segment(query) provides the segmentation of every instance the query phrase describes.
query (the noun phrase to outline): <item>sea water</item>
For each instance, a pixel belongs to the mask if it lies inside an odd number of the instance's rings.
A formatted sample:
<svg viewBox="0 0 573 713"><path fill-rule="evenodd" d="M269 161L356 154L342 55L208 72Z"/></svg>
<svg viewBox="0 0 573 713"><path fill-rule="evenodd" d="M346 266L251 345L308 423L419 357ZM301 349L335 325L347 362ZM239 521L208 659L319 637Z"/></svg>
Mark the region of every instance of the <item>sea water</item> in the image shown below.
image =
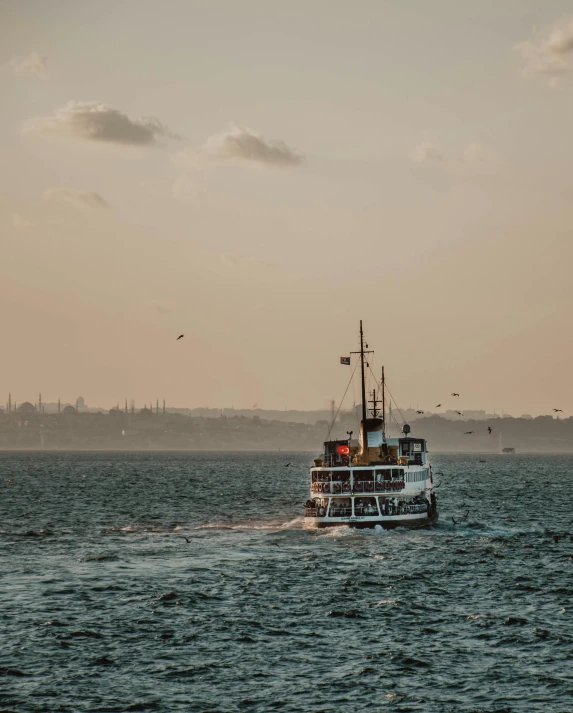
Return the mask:
<svg viewBox="0 0 573 713"><path fill-rule="evenodd" d="M21 713L36 711L84 711L285 712L410 711L466 713L573 712L573 571L572 458L568 456L434 455L440 520L437 528L421 531L395 530L303 529L302 504L307 499L311 453L0 453L0 710Z"/></svg>

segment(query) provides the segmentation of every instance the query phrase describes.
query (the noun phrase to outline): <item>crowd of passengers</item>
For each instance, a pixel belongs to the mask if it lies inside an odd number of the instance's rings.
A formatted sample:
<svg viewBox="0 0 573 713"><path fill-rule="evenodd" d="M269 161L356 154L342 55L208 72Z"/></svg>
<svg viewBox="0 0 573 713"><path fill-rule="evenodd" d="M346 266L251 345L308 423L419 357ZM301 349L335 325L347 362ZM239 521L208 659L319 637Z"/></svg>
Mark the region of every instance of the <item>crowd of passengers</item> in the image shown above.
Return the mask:
<svg viewBox="0 0 573 713"><path fill-rule="evenodd" d="M400 480L404 479L404 468L389 468L385 469L377 469L375 475L373 470L353 470L354 481L361 480L365 482L369 481L373 482L375 480L379 482L393 480ZM346 482L350 482L350 471L313 471L311 477L312 482Z"/></svg>
<svg viewBox="0 0 573 713"><path fill-rule="evenodd" d="M390 516L422 513L429 512L429 502L422 496L416 496L412 498L354 498L354 516ZM307 515L322 517L326 516L333 517L349 517L353 515L351 499L338 498L331 500L329 509L327 499L320 499L306 500L305 509ZM378 509L377 499L379 503L380 513Z"/></svg>
<svg viewBox="0 0 573 713"><path fill-rule="evenodd" d="M372 471L374 470L354 471L353 476L353 482L351 483L349 471L337 472L330 473L326 471L312 472L311 492L338 493L355 491L360 492L384 492L403 489L405 485L404 468L399 468Z"/></svg>

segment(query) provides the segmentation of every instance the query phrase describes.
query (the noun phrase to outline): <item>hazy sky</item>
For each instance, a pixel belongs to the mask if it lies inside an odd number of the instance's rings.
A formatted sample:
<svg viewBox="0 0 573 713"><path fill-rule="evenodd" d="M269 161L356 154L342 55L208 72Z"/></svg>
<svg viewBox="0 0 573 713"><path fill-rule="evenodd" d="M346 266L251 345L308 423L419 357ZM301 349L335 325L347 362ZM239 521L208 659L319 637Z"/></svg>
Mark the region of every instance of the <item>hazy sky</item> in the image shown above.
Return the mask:
<svg viewBox="0 0 573 713"><path fill-rule="evenodd" d="M343 393L349 373L338 357L356 348L358 319L364 320L377 372L384 361L391 389L402 406L451 406L450 391L461 392L460 407L538 414L557 406L573 413L573 176L573 7L570 0L442 0L270 1L4 0L0 3L0 234L1 402L10 389L16 401L84 397L89 404L108 405L133 397L138 404L165 397L171 405L317 409Z"/></svg>

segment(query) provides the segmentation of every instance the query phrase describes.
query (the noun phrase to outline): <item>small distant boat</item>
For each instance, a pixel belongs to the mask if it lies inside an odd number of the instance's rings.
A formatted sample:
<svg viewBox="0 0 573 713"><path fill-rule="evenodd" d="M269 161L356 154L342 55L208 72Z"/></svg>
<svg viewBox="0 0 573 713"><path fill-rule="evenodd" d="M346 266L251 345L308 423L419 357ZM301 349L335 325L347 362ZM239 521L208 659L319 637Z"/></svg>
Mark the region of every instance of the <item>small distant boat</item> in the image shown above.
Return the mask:
<svg viewBox="0 0 573 713"><path fill-rule="evenodd" d="M366 354L361 321L359 355L361 371L362 417L358 441L349 439L325 441L322 457L316 459L310 471L310 499L305 502L304 526L321 528L344 525L355 528L373 528L377 526L390 529L398 526L416 528L434 526L438 519L437 500L433 490L433 478L425 439L410 436L410 426L404 424L401 437L389 438L386 433L384 372L382 372L381 399L376 399L376 389L372 393L371 408L367 408L365 381ZM350 357L341 362L349 365Z"/></svg>
<svg viewBox="0 0 573 713"><path fill-rule="evenodd" d="M502 435L500 432L499 437L499 443L500 453L505 454L514 454L516 451L514 447L503 447L502 439Z"/></svg>

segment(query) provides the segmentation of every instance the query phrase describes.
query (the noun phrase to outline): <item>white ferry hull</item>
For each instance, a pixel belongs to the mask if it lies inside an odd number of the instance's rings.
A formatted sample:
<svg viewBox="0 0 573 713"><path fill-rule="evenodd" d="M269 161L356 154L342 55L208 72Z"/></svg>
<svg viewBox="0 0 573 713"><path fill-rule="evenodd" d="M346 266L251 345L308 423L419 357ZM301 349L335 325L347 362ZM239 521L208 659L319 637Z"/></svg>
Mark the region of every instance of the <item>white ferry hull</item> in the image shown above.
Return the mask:
<svg viewBox="0 0 573 713"><path fill-rule="evenodd" d="M338 517L314 517L308 516L304 517L304 528L321 528L345 526L360 529L372 529L380 525L383 529L394 529L398 527L403 527L411 529L419 529L432 527L436 525L438 520L438 514L429 517L427 513L419 514L407 514L391 516L360 516Z"/></svg>

